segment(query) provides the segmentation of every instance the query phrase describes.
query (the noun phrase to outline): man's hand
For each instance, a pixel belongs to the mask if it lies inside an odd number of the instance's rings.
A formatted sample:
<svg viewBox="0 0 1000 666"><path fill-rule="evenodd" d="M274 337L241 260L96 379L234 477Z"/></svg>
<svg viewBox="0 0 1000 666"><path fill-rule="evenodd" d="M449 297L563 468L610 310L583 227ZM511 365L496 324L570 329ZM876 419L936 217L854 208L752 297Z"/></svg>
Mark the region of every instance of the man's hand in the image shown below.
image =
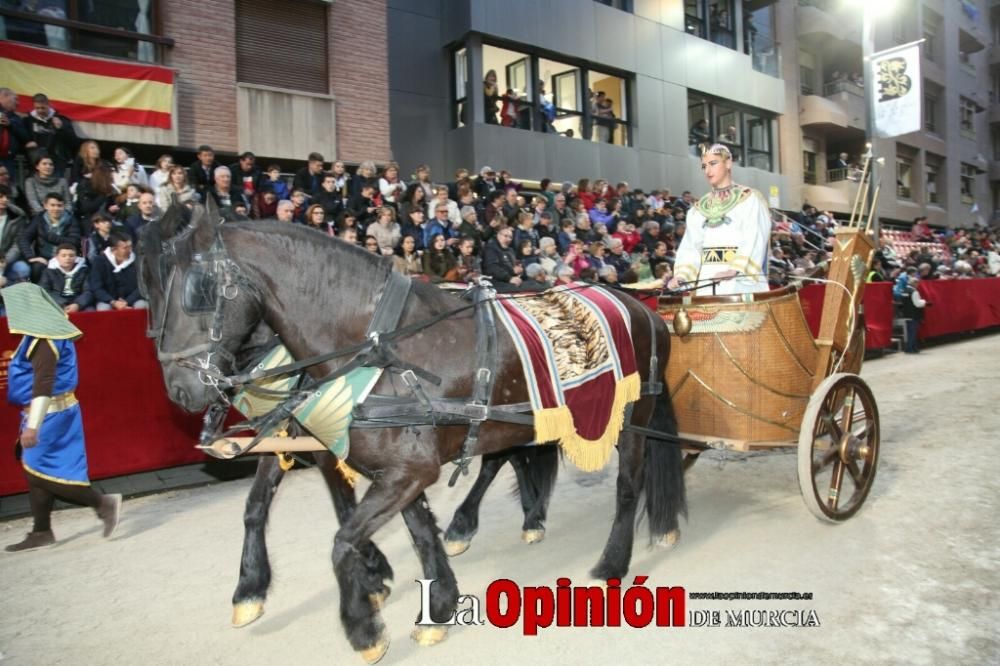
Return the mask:
<svg viewBox="0 0 1000 666"><path fill-rule="evenodd" d="M523 266L517 263L514 267L514 271L515 275L519 275L523 273Z"/></svg>
<svg viewBox="0 0 1000 666"><path fill-rule="evenodd" d="M31 448L38 444L38 430L31 428L24 428L20 436L20 442L23 448Z"/></svg>
<svg viewBox="0 0 1000 666"><path fill-rule="evenodd" d="M728 279L737 277L740 274L738 270L730 269L725 271L718 273L713 276L713 279Z"/></svg>
<svg viewBox="0 0 1000 666"><path fill-rule="evenodd" d="M64 306L64 311L67 313L75 313L80 311L80 307L77 303L72 303Z"/></svg>
<svg viewBox="0 0 1000 666"><path fill-rule="evenodd" d="M32 149L37 147L38 146L37 142L33 141L30 141L25 144L25 148L28 149Z"/></svg>
<svg viewBox="0 0 1000 666"><path fill-rule="evenodd" d="M672 277L667 284L667 288L671 290L677 290L683 287L687 282L676 276Z"/></svg>
<svg viewBox="0 0 1000 666"><path fill-rule="evenodd" d="M519 286L523 283L522 282L521 278L515 276L515 277L511 278L509 282L511 284L515 286Z"/></svg>
<svg viewBox="0 0 1000 666"><path fill-rule="evenodd" d="M117 299L111 302L112 308L116 310L121 310L129 308L127 301L123 299Z"/></svg>

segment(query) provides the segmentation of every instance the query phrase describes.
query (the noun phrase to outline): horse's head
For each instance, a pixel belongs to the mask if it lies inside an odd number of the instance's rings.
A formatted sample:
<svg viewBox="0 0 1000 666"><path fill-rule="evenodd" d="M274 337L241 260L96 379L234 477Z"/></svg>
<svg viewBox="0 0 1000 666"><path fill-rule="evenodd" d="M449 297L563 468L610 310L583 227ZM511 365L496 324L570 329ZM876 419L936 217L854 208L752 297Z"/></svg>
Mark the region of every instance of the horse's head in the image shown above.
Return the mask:
<svg viewBox="0 0 1000 666"><path fill-rule="evenodd" d="M259 321L260 313L256 292L223 244L218 211L210 197L207 207L195 206L188 221L185 208L172 206L157 224L147 226L142 235L141 280L143 292L149 304L150 328L149 335L155 339L158 357L170 399L190 412L200 411L223 398L227 385L219 383L220 377L236 373L236 356Z"/></svg>

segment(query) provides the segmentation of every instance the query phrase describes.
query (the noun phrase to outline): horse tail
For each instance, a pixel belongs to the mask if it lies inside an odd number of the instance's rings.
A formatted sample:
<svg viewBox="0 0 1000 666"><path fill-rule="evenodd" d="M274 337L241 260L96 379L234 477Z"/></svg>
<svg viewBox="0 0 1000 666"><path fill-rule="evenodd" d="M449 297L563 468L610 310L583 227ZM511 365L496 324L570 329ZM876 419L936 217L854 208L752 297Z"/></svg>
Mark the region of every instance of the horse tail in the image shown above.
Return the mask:
<svg viewBox="0 0 1000 666"><path fill-rule="evenodd" d="M511 491L515 497L519 496L528 504L533 505L540 500L547 504L556 483L559 462L561 455L561 447L554 444L537 444L513 449L510 453L511 462L515 466L517 477Z"/></svg>
<svg viewBox="0 0 1000 666"><path fill-rule="evenodd" d="M645 451L645 475L644 482L647 514L651 539L655 540L678 528L679 516L687 517L687 510L683 469L683 455L678 442L647 437ZM653 430L673 435L677 435L677 425L669 395L666 391L657 397L652 417L648 427Z"/></svg>

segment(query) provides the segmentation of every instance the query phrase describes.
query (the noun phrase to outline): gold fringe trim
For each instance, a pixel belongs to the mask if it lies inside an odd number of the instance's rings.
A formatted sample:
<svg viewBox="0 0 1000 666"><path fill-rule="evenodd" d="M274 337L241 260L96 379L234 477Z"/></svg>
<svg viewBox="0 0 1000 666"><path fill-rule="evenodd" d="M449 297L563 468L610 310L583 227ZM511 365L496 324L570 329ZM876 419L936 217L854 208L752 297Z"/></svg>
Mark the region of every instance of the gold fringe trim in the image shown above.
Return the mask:
<svg viewBox="0 0 1000 666"><path fill-rule="evenodd" d="M571 462L583 471L597 471L605 467L617 442L624 423L625 410L627 405L638 400L641 392L641 381L637 371L617 382L612 406L608 423L604 433L594 440L588 440L578 434L569 408L565 406L534 411L536 442L545 442L559 440L563 450Z"/></svg>
<svg viewBox="0 0 1000 666"><path fill-rule="evenodd" d="M352 468L342 460L338 458L337 465L337 469L343 477L352 488L354 487L359 476L358 472Z"/></svg>

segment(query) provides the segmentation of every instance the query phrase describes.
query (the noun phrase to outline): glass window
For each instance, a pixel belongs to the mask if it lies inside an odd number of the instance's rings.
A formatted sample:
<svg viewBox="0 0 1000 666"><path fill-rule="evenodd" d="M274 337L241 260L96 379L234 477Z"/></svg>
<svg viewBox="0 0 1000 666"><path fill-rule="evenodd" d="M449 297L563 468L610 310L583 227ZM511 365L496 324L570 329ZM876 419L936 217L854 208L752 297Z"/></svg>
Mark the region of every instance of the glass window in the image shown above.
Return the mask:
<svg viewBox="0 0 1000 666"><path fill-rule="evenodd" d="M962 163L960 176L961 186L961 202L969 206L975 202L975 187L976 169L974 166Z"/></svg>
<svg viewBox="0 0 1000 666"><path fill-rule="evenodd" d="M910 200L912 197L912 162L909 158L901 157L897 157L897 198Z"/></svg>
<svg viewBox="0 0 1000 666"><path fill-rule="evenodd" d="M925 157L925 195L928 203L942 205L943 203L943 192L939 192L940 177L943 161L940 157L927 153Z"/></svg>
<svg viewBox="0 0 1000 666"><path fill-rule="evenodd" d="M962 135L971 138L975 138L975 127L974 118L976 110L975 104L969 99L964 97L960 97L959 117L960 121L960 131Z"/></svg>
<svg viewBox="0 0 1000 666"><path fill-rule="evenodd" d="M709 105L707 100L701 99L689 98L688 109L689 145L692 154L698 158L712 142Z"/></svg>
<svg viewBox="0 0 1000 666"><path fill-rule="evenodd" d="M775 35L774 6L770 5L751 11L749 4L744 3L744 52L751 56L752 65L755 70L775 77L779 77L778 64L777 42Z"/></svg>
<svg viewBox="0 0 1000 666"><path fill-rule="evenodd" d="M799 51L799 58L800 80L800 95L811 95L815 94L817 65L815 55L804 51Z"/></svg>
<svg viewBox="0 0 1000 666"><path fill-rule="evenodd" d="M811 185L817 184L817 175L816 170L817 156L815 153L808 151L803 151L803 177L804 183Z"/></svg>
<svg viewBox="0 0 1000 666"><path fill-rule="evenodd" d="M629 118L627 106L628 94L627 79L591 70L589 75L590 91L589 97L591 120L593 128L591 137L594 141L625 146L630 145L629 126Z"/></svg>
<svg viewBox="0 0 1000 666"><path fill-rule="evenodd" d="M713 120L712 127L714 134L714 142L725 145L732 151L734 162L743 164L743 156L740 147L742 140L739 113L736 109L723 104L715 103L713 107Z"/></svg>
<svg viewBox="0 0 1000 666"><path fill-rule="evenodd" d="M926 131L933 133L937 133L938 123L938 98L936 92L932 92L930 88L925 88L924 101L924 124Z"/></svg>
<svg viewBox="0 0 1000 666"><path fill-rule="evenodd" d="M483 67L484 73L483 92L485 100L485 123L523 129L531 129L533 124L533 91L528 82L532 79L530 58L527 54L508 50L488 45L483 45Z"/></svg>
<svg viewBox="0 0 1000 666"><path fill-rule="evenodd" d="M579 67L540 58L538 64L541 82L544 86L544 93L541 99L541 111L546 130L552 129L559 134L572 138L582 139L584 107L582 100L582 72Z"/></svg>
<svg viewBox="0 0 1000 666"><path fill-rule="evenodd" d="M747 153L746 166L768 171L772 171L771 130L771 123L769 119L750 113L744 113L744 120L745 126L744 135L746 139Z"/></svg>
<svg viewBox="0 0 1000 666"><path fill-rule="evenodd" d="M925 40L923 47L923 53L926 58L931 61L935 61L937 58L938 45L937 47L937 38L941 21L941 17L924 6L924 15L923 36Z"/></svg>
<svg viewBox="0 0 1000 666"><path fill-rule="evenodd" d="M701 38L705 38L707 34L704 9L705 11L704 0L685 0L685 30L690 34L697 36Z"/></svg>
<svg viewBox="0 0 1000 666"><path fill-rule="evenodd" d="M691 154L698 157L708 145L719 143L728 147L736 164L771 171L776 171L774 156L775 145L772 127L774 116L758 110L738 107L730 103L705 96L699 93L691 93L688 98L689 147Z"/></svg>
<svg viewBox="0 0 1000 666"><path fill-rule="evenodd" d="M453 127L462 127L468 124L468 115L469 111L468 96L468 53L464 47L454 53L453 62L453 92L452 96L454 113L453 120Z"/></svg>
<svg viewBox="0 0 1000 666"><path fill-rule="evenodd" d="M155 0L104 0L100 2L79 2L75 0L33 0L20 2L1 2L0 6L38 15L39 21L10 17L0 17L0 24L7 30L4 38L64 51L76 51L152 63L157 60L156 43L116 34L105 29L153 36ZM47 19L73 20L93 25L95 30L83 28L68 28L47 23Z"/></svg>
<svg viewBox="0 0 1000 666"><path fill-rule="evenodd" d="M709 14L709 37L712 42L731 49L736 48L733 4L732 0L716 0L710 3Z"/></svg>

